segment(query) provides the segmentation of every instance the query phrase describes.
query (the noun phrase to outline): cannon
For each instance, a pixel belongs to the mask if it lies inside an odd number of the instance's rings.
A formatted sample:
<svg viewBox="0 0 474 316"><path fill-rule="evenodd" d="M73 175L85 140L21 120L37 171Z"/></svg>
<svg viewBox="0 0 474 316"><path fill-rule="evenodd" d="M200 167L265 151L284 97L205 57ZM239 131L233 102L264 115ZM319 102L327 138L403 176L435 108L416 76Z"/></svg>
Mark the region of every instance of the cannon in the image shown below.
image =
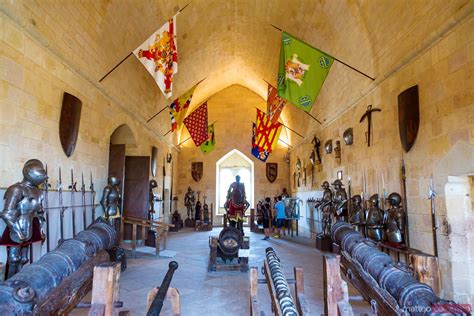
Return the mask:
<svg viewBox="0 0 474 316"><path fill-rule="evenodd" d="M249 250L249 237L244 236L240 230L240 229L232 227L225 227L220 233L218 237L212 235L209 240L210 254L208 267L208 271L237 270L244 272L248 271L248 254L241 250Z"/></svg>
<svg viewBox="0 0 474 316"><path fill-rule="evenodd" d="M344 222L338 222L331 228L331 240L340 248L342 269L352 283L372 306L377 314L384 315L401 315L407 312L411 315L430 315L435 308L441 306L450 306L450 312L464 312L459 305L439 298L431 287L416 280L408 266L399 262L394 262L389 255L380 251L373 240L363 237L361 233L354 230L351 224Z"/></svg>
<svg viewBox="0 0 474 316"><path fill-rule="evenodd" d="M61 285L62 281L73 274L74 272L83 273L80 269L87 262L93 260L94 257L100 258L109 257L106 253L104 255L102 250L112 249L116 244L117 240L117 234L113 227L106 223L102 222L95 222L86 230L79 233L72 239L65 240L54 250L41 257L38 261L26 266L19 272L4 282L0 282L0 315L25 315L36 313L33 309L38 307L42 302L48 298L48 294L55 288ZM92 271L90 273L92 277Z"/></svg>

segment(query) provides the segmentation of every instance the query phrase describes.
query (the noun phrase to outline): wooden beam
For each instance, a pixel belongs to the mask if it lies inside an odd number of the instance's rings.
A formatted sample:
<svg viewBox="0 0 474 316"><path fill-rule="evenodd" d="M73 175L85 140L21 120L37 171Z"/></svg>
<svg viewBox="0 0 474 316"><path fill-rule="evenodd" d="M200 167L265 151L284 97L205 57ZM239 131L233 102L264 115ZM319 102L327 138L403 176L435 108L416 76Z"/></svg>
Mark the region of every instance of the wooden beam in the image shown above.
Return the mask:
<svg viewBox="0 0 474 316"><path fill-rule="evenodd" d="M260 309L257 290L258 290L258 271L257 267L251 267L250 270L250 315L253 316L260 316Z"/></svg>
<svg viewBox="0 0 474 316"><path fill-rule="evenodd" d="M105 305L105 315L110 316L118 315L118 310L114 306L114 302L119 300L119 294L120 264L117 262L109 262L94 267L93 285L92 292L92 306L97 305Z"/></svg>
<svg viewBox="0 0 474 316"><path fill-rule="evenodd" d="M323 261L324 298L325 304L324 308L325 312L325 315L332 316L339 316L338 306L339 302L346 303L348 304L341 304L341 309L344 313L344 315L353 315L349 302L347 283L342 280L340 270L340 256L331 254L323 254Z"/></svg>
<svg viewBox="0 0 474 316"><path fill-rule="evenodd" d="M296 305L298 312L300 316L309 315L310 315L310 311L305 300L304 291L304 271L302 267L294 267L295 289L295 293Z"/></svg>
<svg viewBox="0 0 474 316"><path fill-rule="evenodd" d="M440 282L441 280L439 267L438 258L430 255L418 253L413 253L409 254L411 266L414 268L415 274L420 282L424 283L430 286L439 297L441 286Z"/></svg>

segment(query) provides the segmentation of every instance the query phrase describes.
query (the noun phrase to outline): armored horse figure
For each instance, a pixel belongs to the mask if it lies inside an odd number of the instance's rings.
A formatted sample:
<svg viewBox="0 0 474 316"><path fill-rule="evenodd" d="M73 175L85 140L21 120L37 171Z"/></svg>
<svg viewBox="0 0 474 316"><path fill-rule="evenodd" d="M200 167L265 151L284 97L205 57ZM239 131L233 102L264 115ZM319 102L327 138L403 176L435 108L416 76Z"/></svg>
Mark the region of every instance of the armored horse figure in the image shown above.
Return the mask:
<svg viewBox="0 0 474 316"><path fill-rule="evenodd" d="M240 182L240 177L238 174L236 177L236 181L231 184L228 190L227 199L224 205L230 224L231 227L237 227L243 233L243 219L246 211L250 205L246 199L245 187L243 183Z"/></svg>
<svg viewBox="0 0 474 316"><path fill-rule="evenodd" d="M0 214L0 216L7 225L1 237L0 244L8 247L8 266L7 279L20 270L22 266L28 262L28 246L33 243L39 241L44 240L44 235L41 229L45 220L43 216L44 212L42 204L43 200L43 192L38 186L43 183L48 177L41 161L35 159L31 159L26 162L23 168L23 180L10 186L7 190L4 197L4 207Z"/></svg>

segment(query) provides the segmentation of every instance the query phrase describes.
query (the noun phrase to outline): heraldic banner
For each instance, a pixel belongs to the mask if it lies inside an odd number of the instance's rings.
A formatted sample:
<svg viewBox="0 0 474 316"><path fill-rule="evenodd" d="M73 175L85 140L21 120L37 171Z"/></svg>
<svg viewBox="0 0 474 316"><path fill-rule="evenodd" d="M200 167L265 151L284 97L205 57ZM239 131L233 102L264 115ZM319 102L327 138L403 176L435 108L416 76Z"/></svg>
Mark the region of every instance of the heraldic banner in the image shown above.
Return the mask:
<svg viewBox="0 0 474 316"><path fill-rule="evenodd" d="M281 113L283 109L287 102L287 101L278 95L278 92L276 88L269 84L268 83L267 105L267 115L271 122L271 124L273 124L277 123Z"/></svg>
<svg viewBox="0 0 474 316"><path fill-rule="evenodd" d="M259 147L256 143L256 138L255 134L257 129L257 127L256 123L252 123L252 145L251 154L255 157L263 162L265 162L267 159L269 155L269 152Z"/></svg>
<svg viewBox="0 0 474 316"><path fill-rule="evenodd" d="M257 109L256 127L255 136L255 144L262 149L271 153L275 147L278 141L278 139L282 129L282 124L278 122L272 124L270 120L264 112Z"/></svg>
<svg viewBox="0 0 474 316"><path fill-rule="evenodd" d="M184 124L188 130L188 131L196 146L197 147L204 143L208 138L208 118L207 101L183 120Z"/></svg>
<svg viewBox="0 0 474 316"><path fill-rule="evenodd" d="M302 110L309 112L311 109L334 61L332 57L293 37L289 33L282 32L279 69L278 76L278 94Z"/></svg>
<svg viewBox="0 0 474 316"><path fill-rule="evenodd" d="M201 150L205 153L211 152L214 148L215 146L215 139L214 124L208 126L208 135L207 139L204 143L200 145Z"/></svg>
<svg viewBox="0 0 474 316"><path fill-rule="evenodd" d="M173 75L177 73L178 69L178 61L176 39L176 16L174 16L159 29L154 33L142 44L138 48L134 50L134 54L145 67L153 77L166 98L171 97L172 91Z"/></svg>
<svg viewBox="0 0 474 316"><path fill-rule="evenodd" d="M170 109L171 127L171 131L180 130L184 119L188 110L189 106L191 102L194 91L197 85L194 86L172 102L169 107Z"/></svg>

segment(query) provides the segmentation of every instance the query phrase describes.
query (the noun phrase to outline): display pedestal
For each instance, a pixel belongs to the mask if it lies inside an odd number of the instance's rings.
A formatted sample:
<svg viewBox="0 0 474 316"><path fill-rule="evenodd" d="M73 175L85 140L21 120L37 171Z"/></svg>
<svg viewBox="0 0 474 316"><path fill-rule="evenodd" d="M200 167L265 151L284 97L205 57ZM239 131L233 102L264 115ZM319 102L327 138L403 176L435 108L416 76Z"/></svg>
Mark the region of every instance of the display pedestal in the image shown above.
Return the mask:
<svg viewBox="0 0 474 316"><path fill-rule="evenodd" d="M332 241L330 236L324 236L320 234L316 238L316 248L321 251L330 252L332 252Z"/></svg>

